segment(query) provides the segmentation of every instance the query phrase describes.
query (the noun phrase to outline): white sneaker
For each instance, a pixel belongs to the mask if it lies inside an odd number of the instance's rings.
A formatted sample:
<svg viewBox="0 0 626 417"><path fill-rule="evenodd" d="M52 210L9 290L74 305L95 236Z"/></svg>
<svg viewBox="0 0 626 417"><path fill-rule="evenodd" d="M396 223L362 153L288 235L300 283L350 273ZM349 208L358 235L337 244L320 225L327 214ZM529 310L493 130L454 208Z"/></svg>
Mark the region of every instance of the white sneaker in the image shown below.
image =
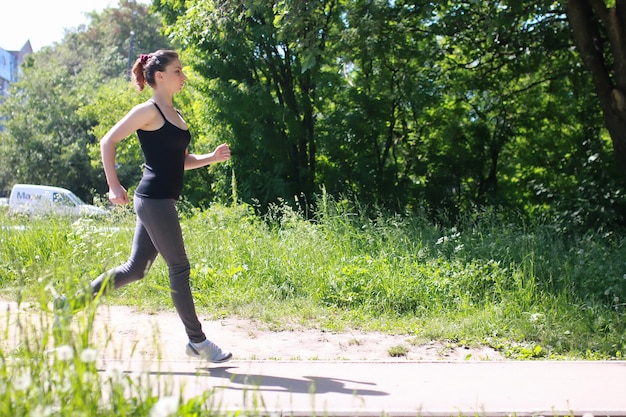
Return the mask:
<svg viewBox="0 0 626 417"><path fill-rule="evenodd" d="M227 351L222 350L219 346L207 339L203 342L199 344L193 344L189 342L186 347L186 355L206 360L213 363L223 363L229 361L232 357L232 353Z"/></svg>

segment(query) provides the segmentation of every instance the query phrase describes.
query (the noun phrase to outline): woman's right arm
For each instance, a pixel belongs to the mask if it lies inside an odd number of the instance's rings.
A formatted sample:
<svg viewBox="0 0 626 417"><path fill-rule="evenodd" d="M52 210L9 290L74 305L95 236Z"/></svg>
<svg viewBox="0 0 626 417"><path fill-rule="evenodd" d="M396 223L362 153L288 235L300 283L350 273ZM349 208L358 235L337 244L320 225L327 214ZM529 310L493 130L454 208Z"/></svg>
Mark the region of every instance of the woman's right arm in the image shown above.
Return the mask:
<svg viewBox="0 0 626 417"><path fill-rule="evenodd" d="M127 204L129 201L126 189L120 183L115 167L115 158L116 154L115 149L116 144L136 131L147 125L154 117L152 110L153 106L148 107L144 104L137 105L132 109L106 133L100 142L101 155L106 178L109 189L109 200L115 204Z"/></svg>

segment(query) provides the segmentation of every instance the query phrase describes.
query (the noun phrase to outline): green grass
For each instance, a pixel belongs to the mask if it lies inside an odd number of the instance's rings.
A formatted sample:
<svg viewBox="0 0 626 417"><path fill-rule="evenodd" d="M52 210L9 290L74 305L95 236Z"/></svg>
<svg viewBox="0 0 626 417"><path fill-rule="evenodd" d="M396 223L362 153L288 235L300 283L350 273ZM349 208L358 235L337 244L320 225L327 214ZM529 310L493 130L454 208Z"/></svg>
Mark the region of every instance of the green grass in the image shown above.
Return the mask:
<svg viewBox="0 0 626 417"><path fill-rule="evenodd" d="M528 224L492 211L477 212L447 228L422 216L408 217L395 216L370 218L344 204L327 203L315 221L306 221L287 207L276 207L264 218L257 217L248 206L215 206L205 211L186 210L182 222L191 267L191 279L197 309L208 317L240 316L262 320L278 331L294 325L332 330L356 329L406 335L416 344L438 341L469 346L488 345L515 359L623 359L625 346L626 254L624 238L618 233L571 233L549 224ZM31 302L44 308L56 294L76 294L103 271L125 261L129 253L135 221L131 211L119 209L108 219L17 218L0 211L0 298ZM172 310L166 266L159 258L145 279L110 294L106 303L131 305L151 311ZM57 378L66 378L67 368L51 369L39 358L42 347L22 344L18 350L0 350L0 382L5 392L20 369L30 369L31 379L42 373L58 372ZM144 392L142 403L121 395L117 398L119 411L85 410L89 415L146 415L157 400ZM80 360L81 352L89 348L88 322L82 332L67 339L74 359L56 362L80 371L88 377L91 365ZM15 415L19 404L27 408L32 394L9 388L8 400L0 400L0 415ZM54 399L43 403L59 404L61 392L37 393ZM97 395L90 391L102 388L86 385L84 396ZM201 400L180 407L200 408ZM108 386L109 395L114 395L115 386ZM400 346L393 353L402 355Z"/></svg>
<svg viewBox="0 0 626 417"><path fill-rule="evenodd" d="M567 235L546 224L525 225L492 212L477 213L453 228L444 228L423 218L382 217L371 220L354 211L340 211L338 204L326 209L315 222L306 221L286 207L277 207L265 218L256 217L248 206L214 206L209 211L189 211L182 221L191 269L192 286L198 309L212 317L235 315L260 319L279 329L291 323L332 330L351 328L413 335L420 340L463 340L470 344L489 344L514 357L538 356L560 358L622 358L625 345L626 256L623 238L597 234ZM5 298L36 300L40 294L73 294L105 270L125 261L130 250L135 218L130 210L121 210L109 219L22 218L0 214L3 227L0 236L0 287ZM152 310L171 309L166 268L160 257L144 280L109 294L109 302ZM527 349L534 353L539 345L541 355L528 355Z"/></svg>

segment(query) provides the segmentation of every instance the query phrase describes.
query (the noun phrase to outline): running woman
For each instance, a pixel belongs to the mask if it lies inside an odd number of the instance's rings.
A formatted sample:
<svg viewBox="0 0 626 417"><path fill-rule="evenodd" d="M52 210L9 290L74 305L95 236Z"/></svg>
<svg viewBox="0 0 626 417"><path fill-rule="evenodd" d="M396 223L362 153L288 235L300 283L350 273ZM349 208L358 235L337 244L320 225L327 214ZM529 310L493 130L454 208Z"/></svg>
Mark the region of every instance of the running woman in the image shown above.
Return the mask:
<svg viewBox="0 0 626 417"><path fill-rule="evenodd" d="M213 152L205 154L190 154L188 148L191 138L188 126L179 111L173 107L173 95L181 91L186 79L177 51L159 50L138 58L132 69L133 81L140 92L147 85L153 89L153 95L149 100L134 107L106 133L100 142L103 165L109 190L108 197L113 204L124 205L130 203L127 191L119 180L115 168L116 144L137 131L145 161L143 175L133 197L137 219L131 254L127 262L104 273L90 284L94 294L105 290L104 286L110 278L115 289L143 278L159 253L163 257L168 267L172 301L188 335L186 350L187 355L207 360L214 363L222 363L231 359L232 354L207 339L197 316L190 287L190 264L187 257L176 207L176 203L183 189L183 175L185 170L193 169L228 160L231 156L228 144L218 145Z"/></svg>

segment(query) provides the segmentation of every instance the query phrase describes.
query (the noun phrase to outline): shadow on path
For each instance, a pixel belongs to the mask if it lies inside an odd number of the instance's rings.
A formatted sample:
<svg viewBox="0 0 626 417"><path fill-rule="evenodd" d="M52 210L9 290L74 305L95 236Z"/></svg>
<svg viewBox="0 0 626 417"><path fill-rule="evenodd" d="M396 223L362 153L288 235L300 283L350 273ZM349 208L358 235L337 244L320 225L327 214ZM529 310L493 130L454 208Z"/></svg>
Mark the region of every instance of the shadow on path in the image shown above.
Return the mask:
<svg viewBox="0 0 626 417"><path fill-rule="evenodd" d="M318 376L304 376L300 379L287 377L246 373L240 373L232 372L231 369L237 369L237 366L224 366L212 368L197 368L197 372L181 371L151 371L147 373L156 376L171 376L205 378L220 378L230 381L230 385L215 385L210 388L217 389L248 391L252 389L257 391L299 394L321 394L330 393L363 396L387 396L391 393L377 390L345 386L348 384L366 386L376 386L376 383ZM101 373L106 373L107 369L97 369ZM131 371L122 371L127 374L131 374Z"/></svg>
<svg viewBox="0 0 626 417"><path fill-rule="evenodd" d="M346 383L370 386L375 386L375 383L323 377L317 376L304 376L300 379L277 376L230 372L232 368L236 370L237 366L225 366L227 367L206 368L202 368L202 370L209 372L211 377L228 379L232 384L219 388L238 390L246 390L252 387L261 391L274 392L305 393L317 394L332 393L363 396L382 396L389 395L389 393L370 389L364 389L347 387Z"/></svg>

